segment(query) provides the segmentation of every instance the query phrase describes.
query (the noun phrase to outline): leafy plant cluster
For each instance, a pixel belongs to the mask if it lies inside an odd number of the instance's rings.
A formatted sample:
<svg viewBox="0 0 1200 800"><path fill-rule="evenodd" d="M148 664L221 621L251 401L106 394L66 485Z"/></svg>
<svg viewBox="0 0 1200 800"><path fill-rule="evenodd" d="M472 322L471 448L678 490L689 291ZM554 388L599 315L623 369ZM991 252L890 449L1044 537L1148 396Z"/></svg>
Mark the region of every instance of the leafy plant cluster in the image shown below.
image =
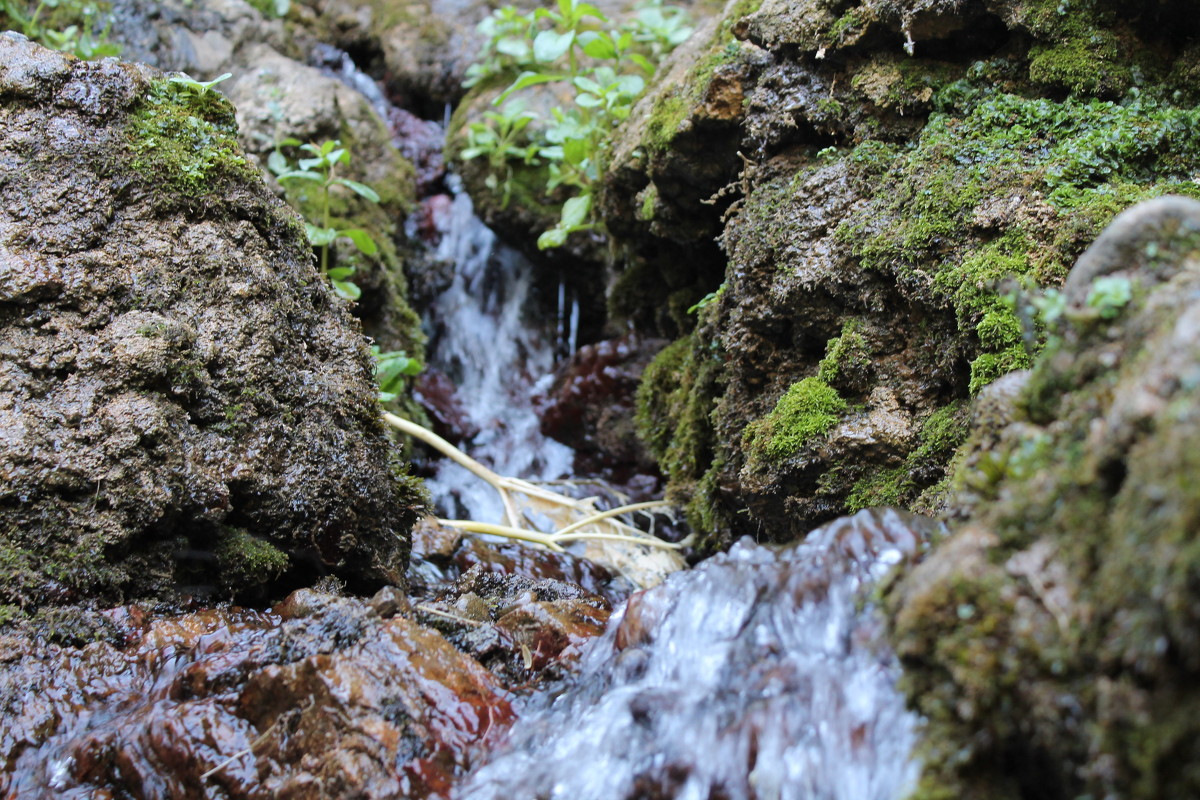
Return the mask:
<svg viewBox="0 0 1200 800"><path fill-rule="evenodd" d="M121 48L117 45L107 41L109 23L102 20L108 4L94 0L39 0L35 3L18 0L0 0L0 26L16 31L48 47L73 54L81 58L88 59L119 55Z"/></svg>
<svg viewBox="0 0 1200 800"><path fill-rule="evenodd" d="M318 193L318 222L305 221L305 228L309 243L319 252L320 268L338 295L352 302L361 298L361 288L351 280L359 266L346 258L335 264L331 256L331 248L340 238L349 241L358 255L372 256L378 252L378 245L366 230L359 228L336 228L331 223L331 193L338 185L372 203L381 202L378 193L368 185L338 175L338 169L351 163L350 151L338 140L327 140L320 144L303 142L291 137L282 140L268 158L268 167L280 181L316 185ZM423 368L422 362L403 351L383 352L372 346L381 402L393 402L404 392L404 378L418 374ZM300 157L294 162L285 155L282 148L295 148L307 157Z"/></svg>
<svg viewBox="0 0 1200 800"><path fill-rule="evenodd" d="M645 5L624 25L616 26L597 7L581 0L557 0L556 6L523 13L511 5L499 9L481 23L480 29L488 37L478 61L468 71L467 86L495 80L519 71L514 81L497 99L498 110L486 112L482 121L470 124L462 159L486 158L489 166L488 187L501 195L502 205L510 202L514 181L513 164L546 168L545 193L552 198L567 195L557 224L537 239L541 249L562 246L570 234L600 227L594 212L594 195L604 168L612 129L628 116L660 59L692 33L684 10L662 5L661 0ZM528 108L521 91L543 84L560 84L573 96L570 107L553 107L547 120Z"/></svg>
<svg viewBox="0 0 1200 800"><path fill-rule="evenodd" d="M305 220L305 229L310 243L319 253L321 271L330 281L336 293L345 299L353 301L361 298L361 289L350 279L358 269L354 262L331 264L330 248L339 239L347 239L360 254L370 256L378 253L378 246L368 232L360 228L335 228L330 223L331 190L336 186L344 187L372 203L381 201L374 189L360 182L337 175L338 166L348 165L351 160L350 152L337 140L328 140L320 144L302 142L294 138L285 138L279 143L279 147L294 147L309 156L300 158L293 164L278 148L268 157L268 166L281 182L299 181L317 184L319 216L317 223Z"/></svg>

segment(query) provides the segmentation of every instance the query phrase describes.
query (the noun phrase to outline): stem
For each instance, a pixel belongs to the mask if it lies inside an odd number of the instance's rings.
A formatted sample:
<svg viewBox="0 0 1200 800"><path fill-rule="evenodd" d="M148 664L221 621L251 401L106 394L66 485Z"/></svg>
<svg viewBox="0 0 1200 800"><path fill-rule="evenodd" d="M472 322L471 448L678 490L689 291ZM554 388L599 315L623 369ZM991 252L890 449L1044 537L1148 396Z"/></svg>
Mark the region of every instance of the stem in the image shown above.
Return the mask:
<svg viewBox="0 0 1200 800"><path fill-rule="evenodd" d="M622 514L651 509L670 506L672 504L664 500L659 500L627 505L600 512L563 528L556 532L555 537L559 538L591 523Z"/></svg>
<svg viewBox="0 0 1200 800"><path fill-rule="evenodd" d="M517 527L490 524L466 520L457 520L437 519L437 523L450 527L454 527L469 532L495 535L540 544L556 552L563 552L563 548L555 543L554 536Z"/></svg>
<svg viewBox="0 0 1200 800"><path fill-rule="evenodd" d="M323 229L327 230L329 227L329 188L333 173L333 168L331 166L325 183L322 188L323 193L322 224ZM328 264L328 253L330 245L328 243L322 246L320 267L323 275L327 274Z"/></svg>

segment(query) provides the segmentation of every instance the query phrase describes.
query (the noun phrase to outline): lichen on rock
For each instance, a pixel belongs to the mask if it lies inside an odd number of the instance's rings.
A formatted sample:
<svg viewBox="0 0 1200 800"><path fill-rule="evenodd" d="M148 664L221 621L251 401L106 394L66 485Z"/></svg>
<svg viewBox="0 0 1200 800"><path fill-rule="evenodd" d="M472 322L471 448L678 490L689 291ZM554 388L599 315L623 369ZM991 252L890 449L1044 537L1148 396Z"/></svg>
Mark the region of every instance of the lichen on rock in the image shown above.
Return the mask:
<svg viewBox="0 0 1200 800"><path fill-rule="evenodd" d="M75 60L11 35L0 37L0 116L7 175L0 187L0 351L4 353L0 399L0 559L14 570L0 597L8 612L49 603L143 597L169 598L183 591L224 593L216 551L234 528L288 557L286 584L329 570L362 584L400 579L408 553L406 535L421 496L411 479L395 477L374 394L370 355L356 325L319 275L298 217L270 192L233 142L232 112L224 101L193 95L146 66ZM274 557L240 559L249 572L234 594L250 599L270 583L282 563ZM178 146L203 139L215 149L199 156ZM145 108L167 106L154 124Z"/></svg>

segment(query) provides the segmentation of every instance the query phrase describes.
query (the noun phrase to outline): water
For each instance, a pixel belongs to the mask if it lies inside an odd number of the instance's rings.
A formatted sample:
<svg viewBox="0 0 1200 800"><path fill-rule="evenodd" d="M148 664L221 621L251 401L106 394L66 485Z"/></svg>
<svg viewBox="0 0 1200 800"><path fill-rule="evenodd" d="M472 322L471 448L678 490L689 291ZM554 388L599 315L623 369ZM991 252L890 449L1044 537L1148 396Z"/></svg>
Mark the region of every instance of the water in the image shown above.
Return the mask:
<svg viewBox="0 0 1200 800"><path fill-rule="evenodd" d="M936 527L934 523L887 510L862 512L813 532L805 542L782 550L743 541L725 553L634 597L611 620L606 634L586 649L579 673L554 700L534 700L512 729L507 746L461 785L456 800L505 800L509 798L735 800L893 800L910 792L918 771L911 757L917 721L895 687L900 667L884 641L880 613L863 602L864 592L896 563L915 552Z"/></svg>
<svg viewBox="0 0 1200 800"><path fill-rule="evenodd" d="M448 181L454 194L434 257L455 265L452 282L425 313L432 330L428 350L430 365L446 373L457 386L457 396L468 419L480 432L462 448L501 475L537 480L551 480L565 476L572 466L573 450L543 436L532 403L534 395L548 386L554 364L554 324L538 314L531 264L518 252L506 246L474 214L470 199L451 176ZM503 521L502 502L491 488L459 466L446 461L426 484L443 513L488 522Z"/></svg>

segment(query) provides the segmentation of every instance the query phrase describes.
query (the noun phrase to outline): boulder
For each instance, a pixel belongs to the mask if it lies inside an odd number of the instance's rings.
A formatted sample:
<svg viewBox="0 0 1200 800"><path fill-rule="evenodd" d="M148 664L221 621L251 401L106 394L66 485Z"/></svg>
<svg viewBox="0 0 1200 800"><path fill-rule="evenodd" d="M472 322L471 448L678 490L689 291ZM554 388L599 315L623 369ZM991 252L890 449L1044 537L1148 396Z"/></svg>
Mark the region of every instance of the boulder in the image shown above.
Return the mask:
<svg viewBox="0 0 1200 800"><path fill-rule="evenodd" d="M278 578L292 583L329 570L366 584L402 579L419 490L398 472L379 419L369 351L355 322L318 273L299 217L268 189L237 143L233 108L217 92L172 80L151 68L108 60L84 63L11 34L0 37L0 142L5 176L0 184L0 477L0 557L10 576L0 591L4 614L45 603L201 594L249 598Z"/></svg>
<svg viewBox="0 0 1200 800"><path fill-rule="evenodd" d="M1191 797L1200 792L1200 723L1195 711L1200 702L1194 676L1200 667L1200 563L1195 536L1200 519L1200 395L1200 201L1166 196L1123 212L1080 259L1066 282L1050 343L1002 414L986 421L985 450L965 459L956 477L974 496L974 515L896 585L889 596L893 640L904 665L910 705L927 718L921 796L974 798Z"/></svg>

